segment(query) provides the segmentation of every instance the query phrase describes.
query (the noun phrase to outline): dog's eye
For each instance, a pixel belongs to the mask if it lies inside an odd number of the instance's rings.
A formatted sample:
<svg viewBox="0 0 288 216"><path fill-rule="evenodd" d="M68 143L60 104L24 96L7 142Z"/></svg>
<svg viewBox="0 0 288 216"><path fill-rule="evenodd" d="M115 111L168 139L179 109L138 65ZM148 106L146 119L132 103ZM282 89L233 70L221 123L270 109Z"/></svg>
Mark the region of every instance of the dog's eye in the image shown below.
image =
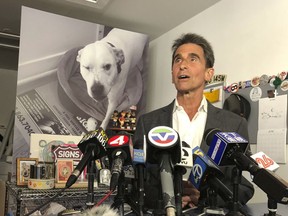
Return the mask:
<svg viewBox="0 0 288 216"><path fill-rule="evenodd" d="M89 70L91 68L88 66L82 66L86 69Z"/></svg>
<svg viewBox="0 0 288 216"><path fill-rule="evenodd" d="M103 64L103 69L106 70L110 70L111 66L111 64L105 64L104 66Z"/></svg>

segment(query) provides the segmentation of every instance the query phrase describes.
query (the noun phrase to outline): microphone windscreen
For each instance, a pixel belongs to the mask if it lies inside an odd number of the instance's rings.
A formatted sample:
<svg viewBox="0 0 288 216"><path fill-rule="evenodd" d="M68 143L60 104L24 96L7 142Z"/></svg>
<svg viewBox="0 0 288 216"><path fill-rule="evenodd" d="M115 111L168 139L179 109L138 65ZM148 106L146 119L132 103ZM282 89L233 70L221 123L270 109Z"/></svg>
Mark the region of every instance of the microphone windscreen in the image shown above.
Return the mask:
<svg viewBox="0 0 288 216"><path fill-rule="evenodd" d="M94 207L90 209L86 210L83 212L79 214L74 214L74 216L121 216L118 213L117 209L112 209L110 205L104 204L106 205L102 205Z"/></svg>
<svg viewBox="0 0 288 216"><path fill-rule="evenodd" d="M212 142L215 134L222 131L218 130L220 129L214 128L209 128L211 129L207 129L204 133L203 137L207 145L208 145L209 147Z"/></svg>

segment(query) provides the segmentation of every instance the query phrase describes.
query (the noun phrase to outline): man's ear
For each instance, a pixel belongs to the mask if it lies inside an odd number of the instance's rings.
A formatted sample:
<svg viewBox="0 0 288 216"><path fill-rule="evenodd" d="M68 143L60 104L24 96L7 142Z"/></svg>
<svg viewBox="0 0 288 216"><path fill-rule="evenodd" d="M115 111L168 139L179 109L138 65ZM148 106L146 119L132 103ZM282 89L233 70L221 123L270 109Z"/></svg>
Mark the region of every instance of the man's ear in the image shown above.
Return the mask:
<svg viewBox="0 0 288 216"><path fill-rule="evenodd" d="M212 77L213 79L214 73L214 68L208 68L207 70L206 68L205 77L205 81L207 82L211 81Z"/></svg>

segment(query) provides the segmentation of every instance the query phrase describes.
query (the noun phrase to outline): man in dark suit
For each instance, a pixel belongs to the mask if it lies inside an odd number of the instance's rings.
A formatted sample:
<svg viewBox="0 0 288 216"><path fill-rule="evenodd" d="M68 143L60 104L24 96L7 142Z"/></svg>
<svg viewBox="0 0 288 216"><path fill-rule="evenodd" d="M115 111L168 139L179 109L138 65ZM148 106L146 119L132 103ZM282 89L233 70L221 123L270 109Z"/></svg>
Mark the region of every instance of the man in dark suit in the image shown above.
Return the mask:
<svg viewBox="0 0 288 216"><path fill-rule="evenodd" d="M172 81L177 91L176 99L173 102L166 106L141 116L138 120L135 134L134 135L134 148L140 148L143 143L143 135L147 135L150 130L157 126L167 126L171 127L178 132L181 140L186 142L192 148L199 146L206 154L209 147L202 138L205 130L212 128L217 128L225 132L236 132L244 137L248 140L247 120L229 111L217 108L208 102L203 95L205 84L210 81L214 74L214 56L212 48L208 41L201 36L189 33L182 36L174 41L172 48L173 53L172 58ZM159 199L160 178L158 167L152 167L148 169L145 191L146 196L145 205L151 208L157 208L156 204ZM198 191L189 181L185 181L183 190L182 203L182 207L193 207L201 204L205 195L202 191ZM247 203L252 197L254 193L253 185L246 179L242 176L239 188L239 201L243 204ZM223 182L232 191L232 167L226 167L221 169L225 175ZM225 206L225 201L219 199L218 206ZM251 154L249 149L246 154Z"/></svg>

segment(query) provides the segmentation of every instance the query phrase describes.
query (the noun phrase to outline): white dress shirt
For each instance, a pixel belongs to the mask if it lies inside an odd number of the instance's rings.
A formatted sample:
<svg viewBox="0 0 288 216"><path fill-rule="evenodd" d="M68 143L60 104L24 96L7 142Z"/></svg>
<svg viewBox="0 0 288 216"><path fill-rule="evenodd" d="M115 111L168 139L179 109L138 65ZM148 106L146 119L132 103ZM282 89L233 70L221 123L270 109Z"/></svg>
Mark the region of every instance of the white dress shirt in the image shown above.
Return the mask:
<svg viewBox="0 0 288 216"><path fill-rule="evenodd" d="M190 120L188 114L185 112L183 107L179 105L179 104L176 98L175 103L175 104L173 112L173 129L177 131L179 134L181 142L184 141L192 148L195 148L196 146L200 146L200 145L202 141L206 122L207 116L207 102L205 97L203 95L203 98L197 112L191 121Z"/></svg>

